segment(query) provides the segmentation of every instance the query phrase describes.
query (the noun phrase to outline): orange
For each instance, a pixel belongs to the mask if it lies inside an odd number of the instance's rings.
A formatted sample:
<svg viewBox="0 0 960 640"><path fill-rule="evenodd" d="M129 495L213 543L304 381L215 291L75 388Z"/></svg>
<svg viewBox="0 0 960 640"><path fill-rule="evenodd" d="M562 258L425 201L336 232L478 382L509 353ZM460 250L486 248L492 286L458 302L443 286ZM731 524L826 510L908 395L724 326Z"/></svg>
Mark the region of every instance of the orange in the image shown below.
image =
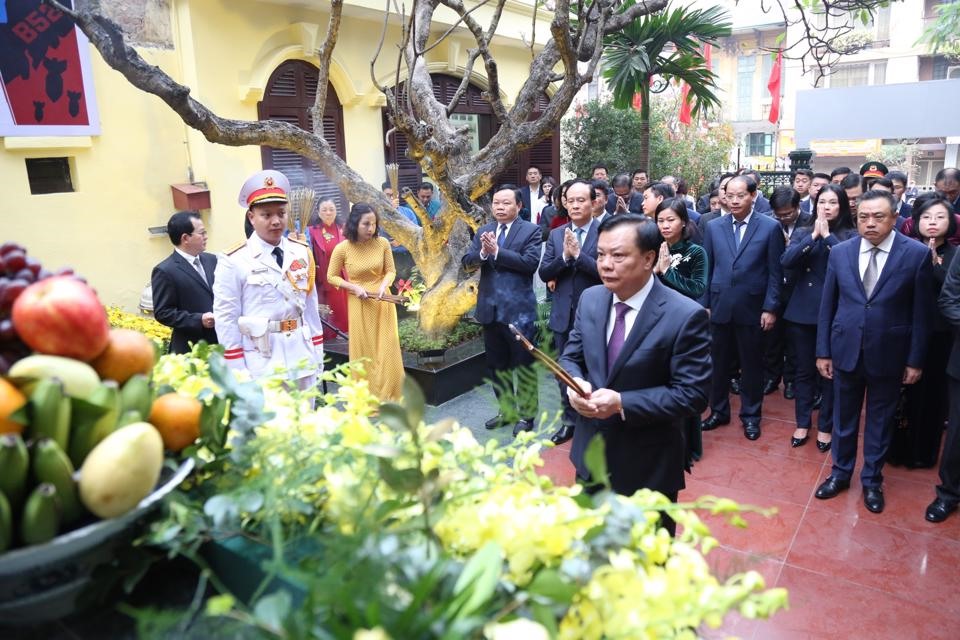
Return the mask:
<svg viewBox="0 0 960 640"><path fill-rule="evenodd" d="M178 452L195 441L200 436L200 421L203 405L199 400L175 393L168 393L157 398L152 405L148 422L154 426L160 434L166 449Z"/></svg>
<svg viewBox="0 0 960 640"><path fill-rule="evenodd" d="M155 354L153 342L140 332L130 329L119 329L115 328L110 330L107 347L90 363L103 380L114 380L121 386L133 375L138 373L149 375L153 369Z"/></svg>
<svg viewBox="0 0 960 640"><path fill-rule="evenodd" d="M11 414L24 406L27 400L26 396L17 388L5 379L0 378L0 434L9 434L13 433L20 434L24 431L25 425L10 419Z"/></svg>

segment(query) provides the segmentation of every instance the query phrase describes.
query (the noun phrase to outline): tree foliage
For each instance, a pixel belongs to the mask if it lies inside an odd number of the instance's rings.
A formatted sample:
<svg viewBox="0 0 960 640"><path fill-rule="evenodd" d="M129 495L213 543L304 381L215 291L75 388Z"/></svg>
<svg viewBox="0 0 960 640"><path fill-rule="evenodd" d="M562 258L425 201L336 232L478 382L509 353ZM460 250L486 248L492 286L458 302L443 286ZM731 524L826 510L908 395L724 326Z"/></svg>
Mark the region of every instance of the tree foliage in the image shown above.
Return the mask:
<svg viewBox="0 0 960 640"><path fill-rule="evenodd" d="M652 102L649 173L652 180L667 175L683 176L690 187L702 193L706 186L729 162L729 153L733 145L733 133L728 125L712 124L706 127L681 125L677 118L679 100L675 97L665 95L655 97ZM563 138L563 161L565 169L579 176L589 176L592 167L597 163L606 163L610 172L629 172L638 167L641 115L633 109L619 109L610 101L592 101L578 107L574 115L564 120L561 126Z"/></svg>
<svg viewBox="0 0 960 640"><path fill-rule="evenodd" d="M729 36L731 32L728 14L723 8L715 6L704 10L681 7L639 17L627 25L624 31L606 36L603 64L605 77L613 94L614 105L624 109L632 104L635 94L640 98L640 119L638 167L647 168L649 160L650 95L666 90L671 80L688 84L692 116L698 118L708 110L721 106L714 92L717 88L716 75L707 66L703 53L704 44L716 44L719 38Z"/></svg>

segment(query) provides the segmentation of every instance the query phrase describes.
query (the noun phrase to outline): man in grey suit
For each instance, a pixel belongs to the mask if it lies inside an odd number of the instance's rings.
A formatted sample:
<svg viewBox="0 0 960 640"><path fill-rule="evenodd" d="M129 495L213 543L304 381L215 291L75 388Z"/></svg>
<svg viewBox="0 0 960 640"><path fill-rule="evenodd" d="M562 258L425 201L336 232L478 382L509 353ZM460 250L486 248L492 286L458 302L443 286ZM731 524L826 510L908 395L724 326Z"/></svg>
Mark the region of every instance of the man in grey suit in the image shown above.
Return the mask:
<svg viewBox="0 0 960 640"><path fill-rule="evenodd" d="M709 324L706 310L694 301L666 287L652 276L662 238L655 223L636 214L622 214L606 219L599 228L597 265L603 285L588 288L581 297L574 325L560 363L590 395L586 399L568 390L569 401L579 415L570 456L582 481L592 480L583 460L588 443L598 435L605 440L605 453L611 486L615 492L628 496L643 488L659 491L674 501L684 485L685 444L684 420L701 412L707 406L706 387L711 374ZM666 516L663 524L672 534L675 524Z"/></svg>
<svg viewBox="0 0 960 640"><path fill-rule="evenodd" d="M207 234L199 214L191 211L182 211L174 214L167 223L167 231L174 248L173 253L153 269L151 283L155 320L173 329L169 349L171 353L186 353L190 351L190 343L204 340L210 344L217 344L217 336L214 327L212 288L217 261L216 256L206 252Z"/></svg>

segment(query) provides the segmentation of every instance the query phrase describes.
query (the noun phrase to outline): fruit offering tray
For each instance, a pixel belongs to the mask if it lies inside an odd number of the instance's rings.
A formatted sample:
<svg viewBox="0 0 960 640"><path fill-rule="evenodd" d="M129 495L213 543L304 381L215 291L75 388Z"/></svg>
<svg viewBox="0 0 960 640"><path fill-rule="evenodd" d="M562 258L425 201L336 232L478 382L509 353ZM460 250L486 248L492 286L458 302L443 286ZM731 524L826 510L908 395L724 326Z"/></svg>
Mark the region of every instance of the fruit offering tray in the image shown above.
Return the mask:
<svg viewBox="0 0 960 640"><path fill-rule="evenodd" d="M91 582L95 568L112 561L115 549L131 543L144 519L160 504L161 500L181 483L193 471L194 462L189 458L175 469L164 466L156 489L146 497L132 510L119 517L94 522L63 534L44 544L17 549L0 554L0 626L9 625L16 626L52 620L67 616L76 610L79 597Z"/></svg>

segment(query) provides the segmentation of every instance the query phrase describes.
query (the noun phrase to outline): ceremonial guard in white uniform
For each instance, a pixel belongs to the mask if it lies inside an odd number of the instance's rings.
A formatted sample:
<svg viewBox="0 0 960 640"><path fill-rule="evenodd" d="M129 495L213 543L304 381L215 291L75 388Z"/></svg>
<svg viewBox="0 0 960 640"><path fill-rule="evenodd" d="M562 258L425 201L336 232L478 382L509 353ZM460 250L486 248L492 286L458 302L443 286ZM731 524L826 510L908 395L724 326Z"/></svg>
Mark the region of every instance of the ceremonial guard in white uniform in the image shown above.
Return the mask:
<svg viewBox="0 0 960 640"><path fill-rule="evenodd" d="M249 371L254 379L270 376L282 368L286 379L303 389L314 387L323 365L323 331L318 312L314 279L315 267L310 249L302 243L285 237L288 180L281 172L266 170L253 175L244 183L239 196L240 205L247 208L247 217L254 230L247 241L218 257L213 290L214 296L213 310L218 339L225 348L225 358L230 368Z"/></svg>

